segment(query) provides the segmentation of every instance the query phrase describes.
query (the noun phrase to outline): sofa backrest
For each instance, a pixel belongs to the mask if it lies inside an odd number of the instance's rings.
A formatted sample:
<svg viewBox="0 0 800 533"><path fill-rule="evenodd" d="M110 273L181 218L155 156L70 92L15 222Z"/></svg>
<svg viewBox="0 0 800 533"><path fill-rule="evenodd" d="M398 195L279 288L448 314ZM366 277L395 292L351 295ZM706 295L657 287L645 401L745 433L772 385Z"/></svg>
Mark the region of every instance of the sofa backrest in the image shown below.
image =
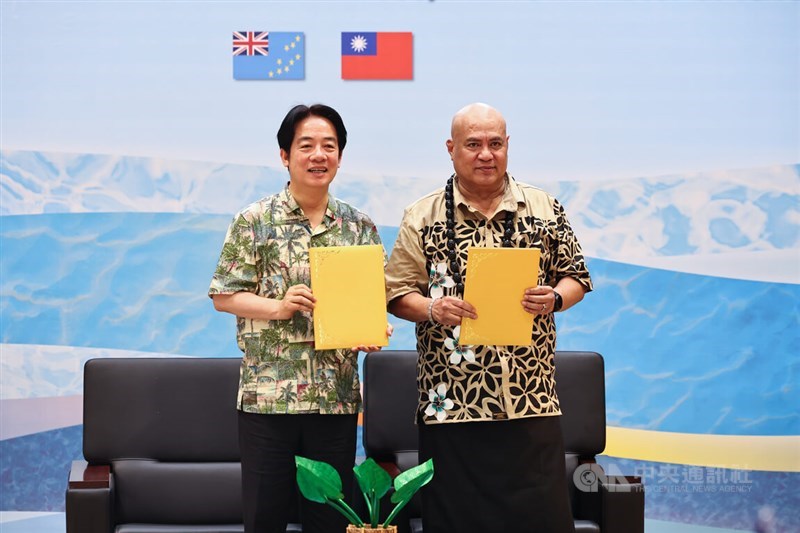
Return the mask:
<svg viewBox="0 0 800 533"><path fill-rule="evenodd" d="M417 452L417 429L414 418L419 394L416 384L417 351L382 351L367 354L364 364L364 447L367 455L376 459L391 461L402 460L403 453ZM563 414L560 418L567 453L583 457L592 457L602 452L605 447L605 393L603 360L599 353L576 351L558 351L555 358L556 374L556 388Z"/></svg>
<svg viewBox="0 0 800 533"><path fill-rule="evenodd" d="M395 461L395 454L404 451L418 451L418 434L414 419L419 396L416 380L417 351L389 351L385 350L366 354L363 367L364 376L363 405L363 442L366 454L377 461Z"/></svg>
<svg viewBox="0 0 800 533"><path fill-rule="evenodd" d="M556 391L559 399L562 415L560 419L566 452L583 457L593 457L604 452L606 440L606 416L604 364L602 356L595 352L573 351L556 351L555 366Z"/></svg>
<svg viewBox="0 0 800 533"><path fill-rule="evenodd" d="M114 522L125 531L132 524L145 524L154 531L163 524L172 526L214 524L236 530L241 522L241 469L239 461L236 401L240 359L172 357L168 358L114 358L89 360L84 367L84 413L83 446L84 456L90 464L110 464L114 489Z"/></svg>
<svg viewBox="0 0 800 533"><path fill-rule="evenodd" d="M148 459L170 462L214 462L239 461L236 403L240 358L172 358L114 358L89 360L84 366L84 408L83 451L85 459L91 464L105 464L122 459Z"/></svg>

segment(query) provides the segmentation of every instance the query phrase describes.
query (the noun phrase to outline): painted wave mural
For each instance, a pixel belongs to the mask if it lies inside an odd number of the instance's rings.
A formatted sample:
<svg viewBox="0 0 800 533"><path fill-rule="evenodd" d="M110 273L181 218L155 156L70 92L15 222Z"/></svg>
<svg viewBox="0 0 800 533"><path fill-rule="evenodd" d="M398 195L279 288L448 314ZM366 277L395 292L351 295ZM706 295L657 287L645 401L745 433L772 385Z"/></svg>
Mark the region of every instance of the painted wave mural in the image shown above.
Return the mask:
<svg viewBox="0 0 800 533"><path fill-rule="evenodd" d="M126 355L237 356L233 319L215 312L205 294L230 217L241 206L283 186L287 178L284 169L119 156L4 151L0 160L0 296L0 365L4 422L2 446L4 487L0 510L62 511L67 462L80 456L80 433L74 413L80 401L82 364L88 358ZM538 184L562 200L587 254L596 289L581 305L558 317L559 349L598 350L606 359L608 424L627 428L729 435L796 435L800 433L800 396L797 392L800 345L800 166L785 166L599 182L559 182ZM333 193L372 215L390 252L404 206L439 185L417 178L355 177L342 173ZM27 452L58 447L36 481L18 477L28 465ZM393 318L396 331L389 348L414 348L413 327ZM669 507L657 504L666 496L648 493L648 517L670 519ZM725 527L751 527L746 518ZM42 411L61 415L47 418Z"/></svg>

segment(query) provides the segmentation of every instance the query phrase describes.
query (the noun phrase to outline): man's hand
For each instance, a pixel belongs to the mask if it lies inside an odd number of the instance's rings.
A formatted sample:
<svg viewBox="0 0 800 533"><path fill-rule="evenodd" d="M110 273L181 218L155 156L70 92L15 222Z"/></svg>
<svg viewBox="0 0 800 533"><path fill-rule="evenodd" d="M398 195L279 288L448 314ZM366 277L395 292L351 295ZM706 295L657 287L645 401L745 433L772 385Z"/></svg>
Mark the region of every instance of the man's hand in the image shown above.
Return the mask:
<svg viewBox="0 0 800 533"><path fill-rule="evenodd" d="M294 313L298 311L305 312L311 312L314 308L316 300L310 288L304 284L290 286L284 297L280 302L280 310L277 318L284 320L290 319Z"/></svg>
<svg viewBox="0 0 800 533"><path fill-rule="evenodd" d="M380 351L383 348L380 346L370 346L363 345L351 348L351 352L358 353L359 351L368 352ZM392 336L393 332L393 327L391 324L387 324L386 334L388 339Z"/></svg>
<svg viewBox="0 0 800 533"><path fill-rule="evenodd" d="M456 297L448 296L433 300L431 311L431 315L435 322L451 326L460 325L463 318L466 317L473 319L477 319L476 309L467 302Z"/></svg>
<svg viewBox="0 0 800 533"><path fill-rule="evenodd" d="M526 289L521 303L526 312L533 314L544 315L553 311L555 299L553 288L547 285L541 285Z"/></svg>

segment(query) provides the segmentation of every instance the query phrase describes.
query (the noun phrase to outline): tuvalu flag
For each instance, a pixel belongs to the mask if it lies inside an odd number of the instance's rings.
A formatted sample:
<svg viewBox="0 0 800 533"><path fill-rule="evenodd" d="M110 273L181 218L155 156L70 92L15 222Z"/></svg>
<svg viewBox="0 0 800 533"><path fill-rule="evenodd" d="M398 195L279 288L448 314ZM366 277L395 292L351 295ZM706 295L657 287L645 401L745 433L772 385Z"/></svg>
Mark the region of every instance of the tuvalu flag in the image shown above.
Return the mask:
<svg viewBox="0 0 800 533"><path fill-rule="evenodd" d="M237 80L303 80L305 59L304 44L304 33L298 32L233 31L233 78Z"/></svg>
<svg viewBox="0 0 800 533"><path fill-rule="evenodd" d="M341 32L341 78L347 80L413 80L413 34L409 32Z"/></svg>

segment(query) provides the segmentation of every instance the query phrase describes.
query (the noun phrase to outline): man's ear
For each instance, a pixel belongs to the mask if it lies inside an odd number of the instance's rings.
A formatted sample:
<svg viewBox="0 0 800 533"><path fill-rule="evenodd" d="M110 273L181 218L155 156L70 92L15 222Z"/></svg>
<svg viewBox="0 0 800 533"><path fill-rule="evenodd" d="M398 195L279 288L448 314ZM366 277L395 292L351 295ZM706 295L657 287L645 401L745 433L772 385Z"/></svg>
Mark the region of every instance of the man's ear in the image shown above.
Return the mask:
<svg viewBox="0 0 800 533"><path fill-rule="evenodd" d="M453 153L454 145L453 140L449 139L446 141L446 145L449 155L450 153L451 161L453 158Z"/></svg>
<svg viewBox="0 0 800 533"><path fill-rule="evenodd" d="M280 149L280 156L284 167L288 168L289 164L289 154L284 149Z"/></svg>

